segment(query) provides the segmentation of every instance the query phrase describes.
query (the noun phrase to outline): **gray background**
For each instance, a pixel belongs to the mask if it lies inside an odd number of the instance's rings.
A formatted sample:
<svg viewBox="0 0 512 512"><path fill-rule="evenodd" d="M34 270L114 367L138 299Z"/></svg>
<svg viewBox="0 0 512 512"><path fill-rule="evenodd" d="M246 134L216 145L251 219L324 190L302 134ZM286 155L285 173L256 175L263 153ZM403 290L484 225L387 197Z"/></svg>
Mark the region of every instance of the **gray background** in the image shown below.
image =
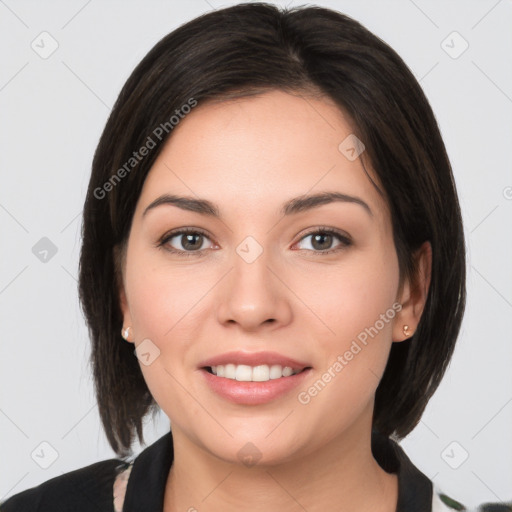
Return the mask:
<svg viewBox="0 0 512 512"><path fill-rule="evenodd" d="M0 194L1 259L0 274L1 345L0 350L0 497L6 497L60 474L114 456L101 431L88 362L88 338L77 300L76 284L81 215L93 152L114 100L132 69L161 37L198 14L238 2L192 1L185 3L172 2L26 1L0 0L0 167L2 175ZM452 162L463 209L468 250L468 305L463 328L450 369L416 429L401 443L415 464L444 491L470 506L485 501L512 500L512 268L512 163L512 5L510 1L347 1L315 2L351 15L397 50L421 83L435 111ZM168 429L168 420L162 413L153 426L147 425L146 440L151 443ZM301 5L301 2L274 2L280 5Z"/></svg>

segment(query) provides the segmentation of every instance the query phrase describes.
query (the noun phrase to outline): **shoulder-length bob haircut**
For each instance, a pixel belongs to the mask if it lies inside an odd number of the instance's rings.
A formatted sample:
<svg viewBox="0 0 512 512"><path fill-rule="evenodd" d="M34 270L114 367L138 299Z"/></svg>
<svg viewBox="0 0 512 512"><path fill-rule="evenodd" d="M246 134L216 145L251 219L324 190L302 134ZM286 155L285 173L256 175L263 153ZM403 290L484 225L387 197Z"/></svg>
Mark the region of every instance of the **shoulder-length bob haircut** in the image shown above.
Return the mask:
<svg viewBox="0 0 512 512"><path fill-rule="evenodd" d="M465 247L461 214L451 167L435 116L417 80L397 53L358 22L333 10L314 6L283 9L266 3L246 3L206 13L188 22L161 39L138 64L122 88L99 141L95 154L83 213L82 242L79 266L79 292L92 343L91 361L101 420L111 447L119 456L129 455L136 434L143 443L143 417L159 409L145 384L133 346L121 338L122 318L119 294L121 261L135 208L145 179L167 139L172 136L172 128L188 110L184 106L244 97L273 90L327 97L354 121L354 132L367 148L361 157L372 168L390 209L401 278L415 278L414 251L429 240L433 253L430 288L422 318L412 339L393 344L387 366L376 391L373 428L386 436L403 437L415 427L447 368L460 327L465 306ZM151 137L151 147L143 158L137 151L148 144Z"/></svg>

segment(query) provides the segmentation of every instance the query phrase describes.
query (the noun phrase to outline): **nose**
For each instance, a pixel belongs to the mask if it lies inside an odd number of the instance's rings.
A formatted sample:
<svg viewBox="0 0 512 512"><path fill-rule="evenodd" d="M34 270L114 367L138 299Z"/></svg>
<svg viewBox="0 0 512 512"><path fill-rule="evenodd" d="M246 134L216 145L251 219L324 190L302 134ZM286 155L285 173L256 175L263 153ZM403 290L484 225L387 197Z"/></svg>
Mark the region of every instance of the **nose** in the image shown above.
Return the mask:
<svg viewBox="0 0 512 512"><path fill-rule="evenodd" d="M236 252L232 259L232 268L228 275L222 280L217 311L218 321L224 325L236 324L245 331L256 331L262 329L268 329L273 330L288 324L292 317L292 310L290 300L293 294L285 283L286 279L280 274L278 265L272 264L264 250L252 263Z"/></svg>

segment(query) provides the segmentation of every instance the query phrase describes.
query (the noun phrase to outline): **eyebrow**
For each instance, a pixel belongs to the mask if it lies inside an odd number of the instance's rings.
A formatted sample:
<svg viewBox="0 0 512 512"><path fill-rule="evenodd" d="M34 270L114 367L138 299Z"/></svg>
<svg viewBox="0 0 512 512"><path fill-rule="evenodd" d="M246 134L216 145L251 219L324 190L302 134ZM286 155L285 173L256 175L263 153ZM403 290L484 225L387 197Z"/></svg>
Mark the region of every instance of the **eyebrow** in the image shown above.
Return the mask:
<svg viewBox="0 0 512 512"><path fill-rule="evenodd" d="M327 204L336 202L351 203L359 205L372 217L373 213L368 204L360 198L337 192L324 192L311 195L304 195L293 198L284 203L281 210L282 216L287 216L308 210ZM220 212L218 206L208 200L168 194L164 194L156 199L150 204L146 208L143 213L143 217L151 210L162 205L173 205L181 209L220 219Z"/></svg>

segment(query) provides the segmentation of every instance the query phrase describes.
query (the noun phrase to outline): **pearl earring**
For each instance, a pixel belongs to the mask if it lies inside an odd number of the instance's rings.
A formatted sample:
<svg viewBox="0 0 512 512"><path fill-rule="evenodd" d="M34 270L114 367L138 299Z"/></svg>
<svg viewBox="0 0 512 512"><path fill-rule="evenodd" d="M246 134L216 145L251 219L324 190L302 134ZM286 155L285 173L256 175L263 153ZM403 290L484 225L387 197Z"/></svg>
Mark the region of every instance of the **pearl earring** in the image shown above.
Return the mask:
<svg viewBox="0 0 512 512"><path fill-rule="evenodd" d="M127 342L130 334L130 331L131 327L126 327L121 330L122 337L123 337Z"/></svg>
<svg viewBox="0 0 512 512"><path fill-rule="evenodd" d="M403 334L407 337L413 336L411 335L413 334L409 332L409 328L410 329L408 325L404 325L403 328Z"/></svg>

